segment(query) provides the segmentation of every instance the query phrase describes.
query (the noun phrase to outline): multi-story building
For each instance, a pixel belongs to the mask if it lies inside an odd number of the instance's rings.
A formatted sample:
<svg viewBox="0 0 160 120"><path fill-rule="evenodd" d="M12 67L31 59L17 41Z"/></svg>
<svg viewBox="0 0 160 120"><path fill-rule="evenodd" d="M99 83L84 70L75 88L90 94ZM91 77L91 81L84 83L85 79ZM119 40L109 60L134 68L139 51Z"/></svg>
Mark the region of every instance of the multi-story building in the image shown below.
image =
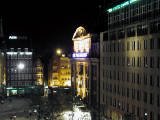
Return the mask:
<svg viewBox="0 0 160 120"><path fill-rule="evenodd" d="M6 56L6 77L7 95L11 95L24 93L24 88L35 85L33 67L33 52L27 48L23 49L19 48L16 49L12 48L8 50L7 49Z"/></svg>
<svg viewBox="0 0 160 120"><path fill-rule="evenodd" d="M0 95L2 93L3 95L6 84L6 65L5 56L4 52L0 52Z"/></svg>
<svg viewBox="0 0 160 120"><path fill-rule="evenodd" d="M101 100L101 104L103 111L107 116L113 120L120 120L124 118L130 117L137 120L144 119L156 120L160 120L160 81L160 33L160 0L128 0L114 7L107 10L108 16L108 33L101 33L101 62L101 68L102 72L99 73L102 75L101 84Z"/></svg>
<svg viewBox="0 0 160 120"><path fill-rule="evenodd" d="M6 67L5 64L6 66L5 60L5 56L3 48L4 48L4 42L5 38L4 40L3 28L2 23L2 19L0 19L0 50L1 48L0 53L0 95L4 93L4 89L6 85Z"/></svg>
<svg viewBox="0 0 160 120"><path fill-rule="evenodd" d="M82 27L78 27L75 32L72 39L74 43L73 49L74 49L72 56L72 86L75 91L76 91L76 95L81 97L83 99L88 99L89 87L89 68L89 58L88 60L89 53L91 46L91 35L87 33L85 29Z"/></svg>
<svg viewBox="0 0 160 120"><path fill-rule="evenodd" d="M100 114L99 113L100 103L99 105L100 101L100 71L99 73L100 69L100 60L99 62L100 54L100 42L99 35L95 34L91 34L92 38L91 36L91 42L92 42L90 51L89 56L89 62L88 66L89 74L88 80L89 82L89 86L88 101L87 101L89 106L90 106L91 109L92 107L93 115L92 117L95 119L99 119Z"/></svg>
<svg viewBox="0 0 160 120"><path fill-rule="evenodd" d="M35 85L39 86L43 86L44 85L44 81L43 70L43 65L40 59L38 58L35 62L35 72L34 70L35 74L35 77L34 75L35 79Z"/></svg>
<svg viewBox="0 0 160 120"><path fill-rule="evenodd" d="M66 54L63 54L59 53L61 54L56 54L56 56L55 56L51 59L49 67L51 68L49 68L48 83L49 87L53 88L54 87L71 87L71 65L70 58L66 56L64 55Z"/></svg>

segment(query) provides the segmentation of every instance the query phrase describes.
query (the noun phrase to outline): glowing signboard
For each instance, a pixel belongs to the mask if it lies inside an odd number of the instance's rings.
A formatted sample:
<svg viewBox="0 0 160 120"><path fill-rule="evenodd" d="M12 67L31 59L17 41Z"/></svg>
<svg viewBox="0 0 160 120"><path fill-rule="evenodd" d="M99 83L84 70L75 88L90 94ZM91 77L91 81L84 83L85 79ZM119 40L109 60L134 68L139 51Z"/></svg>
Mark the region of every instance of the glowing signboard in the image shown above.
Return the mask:
<svg viewBox="0 0 160 120"><path fill-rule="evenodd" d="M18 37L16 36L9 36L9 39L18 39Z"/></svg>
<svg viewBox="0 0 160 120"><path fill-rule="evenodd" d="M86 33L86 30L82 27L78 27L75 32L72 39L74 43L74 52L72 56L73 57L87 57L90 49L91 47L91 35Z"/></svg>
<svg viewBox="0 0 160 120"><path fill-rule="evenodd" d="M125 2L124 2L121 4L107 10L109 13L113 11L117 10L124 7L137 1L140 1L138 0L129 0Z"/></svg>
<svg viewBox="0 0 160 120"><path fill-rule="evenodd" d="M74 58L85 58L89 55L86 53L73 53L72 56Z"/></svg>
<svg viewBox="0 0 160 120"><path fill-rule="evenodd" d="M89 53L89 50L91 46L91 35L86 33L86 30L82 27L78 27L75 32L72 39L74 42L74 52L79 53L79 52L82 53L84 52Z"/></svg>

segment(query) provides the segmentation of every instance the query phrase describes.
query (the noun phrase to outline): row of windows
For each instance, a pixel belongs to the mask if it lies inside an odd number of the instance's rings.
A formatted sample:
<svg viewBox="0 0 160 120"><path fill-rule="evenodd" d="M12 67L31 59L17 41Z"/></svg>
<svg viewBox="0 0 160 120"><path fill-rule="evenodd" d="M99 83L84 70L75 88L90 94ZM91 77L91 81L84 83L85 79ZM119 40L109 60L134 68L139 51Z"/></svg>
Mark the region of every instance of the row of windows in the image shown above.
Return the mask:
<svg viewBox="0 0 160 120"><path fill-rule="evenodd" d="M7 76L7 80L25 80L32 79L32 74L12 74Z"/></svg>
<svg viewBox="0 0 160 120"><path fill-rule="evenodd" d="M126 66L130 67L130 66L134 67L138 67L151 68L160 68L160 56L154 57L156 56L145 56L141 57L143 56L132 57L116 56L111 56L107 57L104 57L103 60L103 64L106 65L111 65L109 66L113 65L116 66L114 65L121 66Z"/></svg>
<svg viewBox="0 0 160 120"><path fill-rule="evenodd" d="M127 23L125 24L133 23L137 21L139 21L147 18L148 19L150 18L151 19L155 17L157 17L157 16L160 11L160 2L156 1L148 4L141 4L141 2L139 2L136 4L130 5L126 7L123 8L123 9L115 11L116 12L109 13L109 24L111 24L115 25L117 23L121 23L119 22L124 21ZM118 26L114 26L112 27L116 27ZM143 0L145 1L147 0Z"/></svg>
<svg viewBox="0 0 160 120"><path fill-rule="evenodd" d="M35 75L34 77L38 79L44 78L43 77L43 75Z"/></svg>
<svg viewBox="0 0 160 120"><path fill-rule="evenodd" d="M138 119L144 119L149 118L151 120L155 120L153 119L157 120L160 120L160 114L159 112L156 116L153 111L148 111L147 109L143 108L139 107L141 106L135 106L137 105L127 103L123 101L121 101L117 99L110 97L106 96L106 104L107 104L116 108L120 110L128 112L128 113L132 113L132 114L137 116L138 117L140 118ZM158 94L157 97L157 104L159 105L160 100L159 97L160 97ZM153 97L152 95L149 96ZM104 99L103 100L104 102Z"/></svg>
<svg viewBox="0 0 160 120"><path fill-rule="evenodd" d="M14 60L21 59L32 59L32 55L21 55L17 54L19 55L7 55L7 59L16 59Z"/></svg>
<svg viewBox="0 0 160 120"><path fill-rule="evenodd" d="M160 38L157 39L143 40L143 42L140 40L135 41L121 42L115 42L104 44L103 49L104 52L119 52L124 51L128 50L126 51L133 50L131 51L140 50L146 50L150 49L151 50L156 49L160 49Z"/></svg>
<svg viewBox="0 0 160 120"><path fill-rule="evenodd" d="M72 73L70 72L61 72L62 75L70 75Z"/></svg>
<svg viewBox="0 0 160 120"><path fill-rule="evenodd" d="M35 72L43 72L43 69L39 68L35 68Z"/></svg>
<svg viewBox="0 0 160 120"><path fill-rule="evenodd" d="M148 85L152 86L150 87L157 86L155 87L160 88L160 79L159 75L155 76L156 75L149 75L146 73L140 73L142 74L133 72L132 73L128 72L127 73L118 71L119 72L115 71L106 71L106 74L104 71L105 75L104 73L104 78L109 78L111 80L116 80L125 82L125 81L129 83L129 82L132 83L140 85L142 84L147 86ZM103 88L104 90L104 87Z"/></svg>
<svg viewBox="0 0 160 120"><path fill-rule="evenodd" d="M151 22L150 25L144 24L137 25L137 27L130 27L125 30L126 29L121 29L117 31L113 31L109 33L109 36L110 40L114 40L121 39L127 37L132 37L136 35L136 31L137 32L137 36L145 35L149 33L156 33L160 32L160 21L153 21L155 22Z"/></svg>
<svg viewBox="0 0 160 120"><path fill-rule="evenodd" d="M71 80L70 76L69 78L63 78L60 80Z"/></svg>
<svg viewBox="0 0 160 120"><path fill-rule="evenodd" d="M147 93L146 91L142 91L137 89L137 90L134 88L128 88L122 87L118 85L114 84L112 87L112 84L108 84L110 85L107 85L106 91L110 93L113 93L113 95L116 95L124 97L131 98L132 100L143 101L144 103L148 103L152 105L154 105L154 102L156 102L156 106L159 107L160 107L160 96L158 93L157 95L153 93Z"/></svg>
<svg viewBox="0 0 160 120"><path fill-rule="evenodd" d="M14 87L19 86L28 86L33 85L32 82L25 82L21 81L23 82L17 81L19 82L11 82L6 85L9 86L16 86Z"/></svg>

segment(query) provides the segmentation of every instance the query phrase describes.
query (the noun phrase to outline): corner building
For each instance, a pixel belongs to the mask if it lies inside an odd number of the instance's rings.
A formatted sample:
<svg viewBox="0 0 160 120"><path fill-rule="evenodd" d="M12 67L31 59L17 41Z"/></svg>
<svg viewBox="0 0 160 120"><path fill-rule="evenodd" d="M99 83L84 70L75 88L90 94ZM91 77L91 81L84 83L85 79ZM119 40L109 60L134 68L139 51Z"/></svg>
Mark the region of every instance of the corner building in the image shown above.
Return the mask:
<svg viewBox="0 0 160 120"><path fill-rule="evenodd" d="M112 118L112 120L121 120L124 118L132 118L136 120L143 120L141 119L150 120L160 120L160 0L128 0L114 7L107 10L108 20L108 31L101 33L101 40L103 44L101 44L101 50L104 50L100 61L103 62L103 66L101 63L102 76L101 83L101 106L106 106L102 108L104 113L108 118Z"/></svg>

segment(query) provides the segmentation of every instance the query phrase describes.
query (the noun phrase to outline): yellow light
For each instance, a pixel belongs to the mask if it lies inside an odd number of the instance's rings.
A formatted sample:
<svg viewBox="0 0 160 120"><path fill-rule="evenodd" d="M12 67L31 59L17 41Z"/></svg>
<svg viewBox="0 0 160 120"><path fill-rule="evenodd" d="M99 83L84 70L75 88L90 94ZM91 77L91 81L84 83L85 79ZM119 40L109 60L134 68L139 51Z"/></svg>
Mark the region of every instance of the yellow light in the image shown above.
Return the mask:
<svg viewBox="0 0 160 120"><path fill-rule="evenodd" d="M56 51L57 55L61 55L62 54L62 50L61 49L57 49Z"/></svg>
<svg viewBox="0 0 160 120"><path fill-rule="evenodd" d="M74 34L72 39L74 42L74 52L78 53L79 52L83 53L84 52L89 53L89 49L91 48L91 35L86 33L86 30L82 27L78 27L80 28L77 28Z"/></svg>

